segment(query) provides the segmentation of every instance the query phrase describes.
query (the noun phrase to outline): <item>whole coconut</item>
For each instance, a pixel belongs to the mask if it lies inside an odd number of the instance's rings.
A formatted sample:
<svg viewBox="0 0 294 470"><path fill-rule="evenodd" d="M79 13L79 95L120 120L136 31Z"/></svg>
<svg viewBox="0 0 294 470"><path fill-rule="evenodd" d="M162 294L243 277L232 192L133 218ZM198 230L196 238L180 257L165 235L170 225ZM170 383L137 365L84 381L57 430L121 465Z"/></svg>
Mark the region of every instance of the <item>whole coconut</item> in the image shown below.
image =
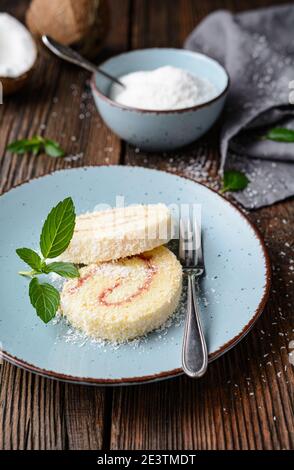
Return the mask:
<svg viewBox="0 0 294 470"><path fill-rule="evenodd" d="M108 0L32 0L26 15L26 22L28 27L34 36L40 37L44 34L50 36L57 41L63 44L72 46L76 49L83 55L89 58L94 58L99 51L109 29L109 9Z"/></svg>

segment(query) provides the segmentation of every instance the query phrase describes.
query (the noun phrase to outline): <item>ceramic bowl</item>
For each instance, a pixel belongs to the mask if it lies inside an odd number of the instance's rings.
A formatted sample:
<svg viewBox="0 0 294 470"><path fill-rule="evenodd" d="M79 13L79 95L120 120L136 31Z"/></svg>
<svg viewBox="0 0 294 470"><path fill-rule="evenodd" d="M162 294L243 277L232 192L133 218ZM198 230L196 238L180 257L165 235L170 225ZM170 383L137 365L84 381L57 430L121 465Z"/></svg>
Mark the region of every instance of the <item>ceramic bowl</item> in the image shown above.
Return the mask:
<svg viewBox="0 0 294 470"><path fill-rule="evenodd" d="M111 83L100 74L93 75L91 84L93 95L98 111L108 127L121 138L141 149L149 151L157 151L172 150L191 143L207 132L217 119L223 109L229 85L229 77L224 68L216 61L203 54L180 49L158 48L131 51L118 55L104 62L100 67L107 72L116 77L140 70L152 70L162 66L169 65L180 68L207 80L214 84L218 92L217 96L205 103L179 110L161 111L138 109L119 104L109 98Z"/></svg>

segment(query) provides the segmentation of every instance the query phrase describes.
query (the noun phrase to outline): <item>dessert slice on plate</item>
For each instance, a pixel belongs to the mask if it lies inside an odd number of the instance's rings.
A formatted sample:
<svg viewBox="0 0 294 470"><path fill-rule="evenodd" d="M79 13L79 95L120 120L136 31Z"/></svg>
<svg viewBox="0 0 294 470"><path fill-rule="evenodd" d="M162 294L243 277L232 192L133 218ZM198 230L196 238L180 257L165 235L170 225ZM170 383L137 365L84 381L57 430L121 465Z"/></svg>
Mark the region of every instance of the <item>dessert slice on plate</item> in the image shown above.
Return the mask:
<svg viewBox="0 0 294 470"><path fill-rule="evenodd" d="M72 325L92 337L121 342L143 335L159 327L170 317L177 307L181 293L182 277L181 265L174 254L162 245L172 238L172 219L168 207L163 204L138 205L83 214L77 217L74 234L68 249L63 253L60 259L74 263L88 265L80 269L80 277L66 282L61 293L60 310Z"/></svg>
<svg viewBox="0 0 294 470"><path fill-rule="evenodd" d="M159 247L143 254L110 262L105 262L90 265L80 269L80 278L67 281L61 295L61 312L67 317L71 324L92 337L105 339L117 342L125 341L145 334L159 327L170 317L177 307L181 293L182 277L182 268L175 255L165 247Z"/></svg>
<svg viewBox="0 0 294 470"><path fill-rule="evenodd" d="M82 214L76 218L76 222L74 234L70 244L66 251L58 259L78 264L88 264L113 260L142 253L164 244L168 242L172 237L172 220L170 212L166 205L162 204L155 204L153 205L137 205L113 209Z"/></svg>

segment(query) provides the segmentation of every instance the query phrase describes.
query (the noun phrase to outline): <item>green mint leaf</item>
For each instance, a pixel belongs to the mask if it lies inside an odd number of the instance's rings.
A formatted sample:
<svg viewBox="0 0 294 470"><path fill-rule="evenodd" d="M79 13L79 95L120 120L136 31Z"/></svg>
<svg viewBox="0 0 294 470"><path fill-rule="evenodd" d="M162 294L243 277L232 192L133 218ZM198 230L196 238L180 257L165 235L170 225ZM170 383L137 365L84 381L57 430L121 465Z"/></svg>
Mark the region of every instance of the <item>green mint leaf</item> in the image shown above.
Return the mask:
<svg viewBox="0 0 294 470"><path fill-rule="evenodd" d="M285 128L276 128L269 130L265 137L267 138L266 139L275 141L280 142L293 143L294 141L294 130L292 130Z"/></svg>
<svg viewBox="0 0 294 470"><path fill-rule="evenodd" d="M55 258L65 251L69 244L73 235L75 224L75 208L72 200L70 197L62 201L55 207L50 212L44 224L40 239L40 247L44 258Z"/></svg>
<svg viewBox="0 0 294 470"><path fill-rule="evenodd" d="M29 288L29 294L31 303L36 310L38 316L44 321L42 322L48 323L51 319L55 317L60 301L60 295L57 289L55 289L52 285L45 283L39 283L38 278L33 278L30 283Z"/></svg>
<svg viewBox="0 0 294 470"><path fill-rule="evenodd" d="M235 170L228 170L224 172L223 182L223 186L220 192L224 193L228 191L238 191L242 190L246 188L250 181L249 180L245 174L239 171Z"/></svg>
<svg viewBox="0 0 294 470"><path fill-rule="evenodd" d="M30 145L41 144L44 142L44 138L42 136L36 135L31 138L27 140Z"/></svg>
<svg viewBox="0 0 294 470"><path fill-rule="evenodd" d="M14 153L18 153L20 154L33 151L35 147L40 149L42 145L43 141L43 138L39 136L35 136L29 139L23 139L15 141L11 143L7 146L7 149Z"/></svg>
<svg viewBox="0 0 294 470"><path fill-rule="evenodd" d="M37 145L41 146L44 142L44 138L43 137L36 135L38 136L33 136L33 137L27 140L27 146L33 146Z"/></svg>
<svg viewBox="0 0 294 470"><path fill-rule="evenodd" d="M71 263L63 262L53 262L48 264L43 268L43 272L47 274L53 272L65 278L75 278L80 277L79 271L75 265Z"/></svg>
<svg viewBox="0 0 294 470"><path fill-rule="evenodd" d="M24 147L25 140L20 140L18 141L14 141L10 143L7 147L7 149L11 151L11 152L15 152L19 150L19 149Z"/></svg>
<svg viewBox="0 0 294 470"><path fill-rule="evenodd" d="M29 143L28 143L29 141L25 139L22 140L14 141L7 146L7 149L13 153L17 153L20 154L24 153L28 151L28 147L30 147ZM30 151L30 148L29 149Z"/></svg>
<svg viewBox="0 0 294 470"><path fill-rule="evenodd" d="M36 310L39 317L47 324L56 315L60 302L60 295L58 290L53 286L47 283L40 283L36 275L54 272L66 278L72 278L79 277L79 271L73 263L53 262L46 264L46 258L53 258L60 255L68 246L73 235L75 224L75 209L72 199L68 197L51 210L43 226L40 241L40 245L43 259L34 251L28 248L20 248L16 250L18 256L32 268L32 271L23 271L18 274L31 278L29 289L29 294L31 303Z"/></svg>
<svg viewBox="0 0 294 470"><path fill-rule="evenodd" d="M28 248L20 248L16 250L17 255L27 264L34 270L38 272L41 272L42 268L42 261L39 255L34 251Z"/></svg>
<svg viewBox="0 0 294 470"><path fill-rule="evenodd" d="M40 136L34 136L29 139L23 139L12 142L7 146L7 150L12 151L10 152L20 154L29 153L33 153L33 155L38 155L41 151L45 151L46 154L52 157L60 157L65 155L64 151L56 141L44 138Z"/></svg>
<svg viewBox="0 0 294 470"><path fill-rule="evenodd" d="M45 150L46 154L52 157L56 157L55 158L64 156L65 153L58 143L52 140L46 139L44 145Z"/></svg>

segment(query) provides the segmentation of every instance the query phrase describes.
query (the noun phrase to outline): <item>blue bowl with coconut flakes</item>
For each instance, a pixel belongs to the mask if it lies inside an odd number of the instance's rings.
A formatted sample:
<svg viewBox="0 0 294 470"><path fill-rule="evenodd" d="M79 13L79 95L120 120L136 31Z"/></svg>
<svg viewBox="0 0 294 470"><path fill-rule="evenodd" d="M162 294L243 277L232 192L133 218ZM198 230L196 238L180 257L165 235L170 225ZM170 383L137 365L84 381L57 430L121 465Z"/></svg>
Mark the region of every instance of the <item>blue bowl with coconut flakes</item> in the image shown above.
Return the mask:
<svg viewBox="0 0 294 470"><path fill-rule="evenodd" d="M98 110L102 118L108 127L122 139L143 150L150 151L170 151L192 143L208 131L220 115L224 105L229 86L229 77L225 69L215 60L203 54L180 49L160 48L152 48L132 51L118 55L106 61L100 65L101 69L118 78L130 73L140 71L151 71L164 66L172 66L186 71L193 75L209 82L215 87L215 93L209 100L193 106L180 109L164 110L141 109L136 107L131 107L117 102L110 98L112 83L103 76L97 73L92 77L91 86L94 99Z"/></svg>

